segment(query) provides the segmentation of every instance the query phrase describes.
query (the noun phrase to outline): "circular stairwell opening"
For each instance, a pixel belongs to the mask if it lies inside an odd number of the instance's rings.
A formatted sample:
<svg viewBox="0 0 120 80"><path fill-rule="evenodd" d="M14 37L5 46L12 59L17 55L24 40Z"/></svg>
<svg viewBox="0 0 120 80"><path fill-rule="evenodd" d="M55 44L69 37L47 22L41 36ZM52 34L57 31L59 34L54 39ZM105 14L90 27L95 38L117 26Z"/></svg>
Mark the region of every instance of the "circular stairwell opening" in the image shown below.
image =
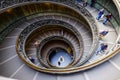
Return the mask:
<svg viewBox="0 0 120 80"><path fill-rule="evenodd" d="M70 49L66 50L61 48L54 48L49 51L48 62L53 66L60 68L66 67L71 63L73 58L71 54L72 51L68 50Z"/></svg>

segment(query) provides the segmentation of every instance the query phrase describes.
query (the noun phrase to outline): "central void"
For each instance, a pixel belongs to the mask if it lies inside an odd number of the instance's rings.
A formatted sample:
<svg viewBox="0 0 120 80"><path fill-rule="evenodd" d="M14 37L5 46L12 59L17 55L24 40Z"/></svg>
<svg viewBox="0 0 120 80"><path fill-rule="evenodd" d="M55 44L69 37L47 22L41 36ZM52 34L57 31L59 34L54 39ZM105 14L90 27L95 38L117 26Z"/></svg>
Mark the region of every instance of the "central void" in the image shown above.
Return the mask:
<svg viewBox="0 0 120 80"><path fill-rule="evenodd" d="M71 53L69 53L66 51L60 48L56 48L58 49L55 49L50 52L49 59L50 64L57 67L65 67L69 65L71 63L72 59Z"/></svg>

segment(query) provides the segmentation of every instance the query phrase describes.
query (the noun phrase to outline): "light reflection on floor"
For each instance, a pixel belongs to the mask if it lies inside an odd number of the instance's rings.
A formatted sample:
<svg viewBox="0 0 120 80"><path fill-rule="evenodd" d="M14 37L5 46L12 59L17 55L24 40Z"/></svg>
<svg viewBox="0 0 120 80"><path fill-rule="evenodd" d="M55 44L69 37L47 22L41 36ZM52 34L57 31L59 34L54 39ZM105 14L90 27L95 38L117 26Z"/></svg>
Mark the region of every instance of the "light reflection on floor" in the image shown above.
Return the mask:
<svg viewBox="0 0 120 80"><path fill-rule="evenodd" d="M71 56L67 53L63 51L59 52L58 52L53 55L50 59L50 63L55 66L60 67L65 67L70 64L72 60ZM62 57L62 61L60 61L60 57ZM53 54L53 53L52 52L52 54ZM60 63L59 64L59 62L60 62Z"/></svg>

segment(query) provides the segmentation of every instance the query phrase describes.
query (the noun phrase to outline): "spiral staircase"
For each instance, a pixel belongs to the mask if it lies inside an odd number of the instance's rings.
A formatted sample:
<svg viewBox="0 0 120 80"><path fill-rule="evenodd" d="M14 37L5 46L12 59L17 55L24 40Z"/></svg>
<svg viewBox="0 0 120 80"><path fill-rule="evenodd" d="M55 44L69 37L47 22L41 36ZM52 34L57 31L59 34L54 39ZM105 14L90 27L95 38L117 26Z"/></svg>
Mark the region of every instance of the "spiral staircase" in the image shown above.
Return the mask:
<svg viewBox="0 0 120 80"><path fill-rule="evenodd" d="M8 30L7 34L4 38L0 44L0 76L8 77L9 79L24 80L71 80L75 79L82 80L120 80L120 65L119 61L120 57L119 51L120 51L119 37L119 32L113 27L112 23L108 23L107 25L103 25L101 21L104 19L97 21L96 18L98 11L97 9L89 7L83 8L81 3L78 4L77 2L71 0L70 2L66 0L67 1L57 0L59 1L54 0L38 1L34 1L30 0L32 1L25 1L21 2L13 1L14 3L9 2L10 4L10 9L8 6L8 3L4 1L1 1L2 5L5 7L1 8L1 13L5 11L9 14L13 14L11 9L12 7L14 11L18 9L25 11L23 16L12 23L11 24L10 23L8 28L4 28ZM72 56L71 61L67 66L60 68L62 67L52 65L49 60L50 51L57 48L61 48L65 50L66 52ZM99 48L101 43L107 43L108 45L108 49L104 52L100 54L96 55L96 53ZM109 30L109 32L103 39L99 39L99 32L103 31L104 30ZM66 11L66 13L63 11L67 9L73 12L70 12L72 13ZM39 6L39 9L43 8L43 10L38 11L37 9ZM34 60L34 62L31 61L30 58L31 56ZM3 32L1 31L2 38L5 31ZM30 10L26 9L31 6ZM52 8L48 8L51 4ZM35 8L31 7L32 5L36 7ZM36 10L37 11L35 13L34 10ZM12 5L12 4L16 4L17 5ZM23 14L22 12L21 15Z"/></svg>

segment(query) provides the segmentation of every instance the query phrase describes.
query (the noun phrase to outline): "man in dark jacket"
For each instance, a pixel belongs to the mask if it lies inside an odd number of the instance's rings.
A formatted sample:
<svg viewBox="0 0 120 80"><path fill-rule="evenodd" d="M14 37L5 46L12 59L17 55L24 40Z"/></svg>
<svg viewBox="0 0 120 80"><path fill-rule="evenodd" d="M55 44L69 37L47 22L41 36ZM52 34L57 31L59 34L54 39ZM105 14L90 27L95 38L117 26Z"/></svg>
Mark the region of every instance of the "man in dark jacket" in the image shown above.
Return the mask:
<svg viewBox="0 0 120 80"><path fill-rule="evenodd" d="M91 2L90 6L93 7L94 7L94 6L96 2L96 0L91 0Z"/></svg>
<svg viewBox="0 0 120 80"><path fill-rule="evenodd" d="M107 16L106 14L106 17L103 22L103 24L106 24L109 20L110 22L111 17L112 19L112 14L110 12Z"/></svg>

